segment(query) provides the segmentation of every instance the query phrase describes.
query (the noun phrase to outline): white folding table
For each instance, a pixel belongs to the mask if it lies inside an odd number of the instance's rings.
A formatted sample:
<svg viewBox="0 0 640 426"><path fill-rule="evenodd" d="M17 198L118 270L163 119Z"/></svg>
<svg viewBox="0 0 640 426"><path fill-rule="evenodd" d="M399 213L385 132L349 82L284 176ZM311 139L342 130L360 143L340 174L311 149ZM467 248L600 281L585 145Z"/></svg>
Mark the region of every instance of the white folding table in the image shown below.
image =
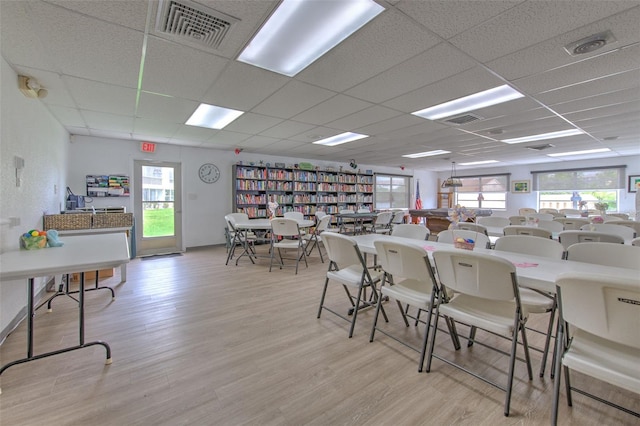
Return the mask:
<svg viewBox="0 0 640 426"><path fill-rule="evenodd" d="M18 250L6 252L0 255L0 281L27 280L27 352L26 357L5 364L0 367L0 375L11 366L95 345L103 345L106 350L106 364L111 364L111 351L108 343L98 340L85 343L84 330L84 272L80 273L79 304L79 344L36 355L33 354L33 319L35 314L34 303L34 278L79 271L90 271L117 267L129 262L129 248L125 233L113 234L66 236L60 239L65 245L58 247L51 247L35 250Z"/></svg>

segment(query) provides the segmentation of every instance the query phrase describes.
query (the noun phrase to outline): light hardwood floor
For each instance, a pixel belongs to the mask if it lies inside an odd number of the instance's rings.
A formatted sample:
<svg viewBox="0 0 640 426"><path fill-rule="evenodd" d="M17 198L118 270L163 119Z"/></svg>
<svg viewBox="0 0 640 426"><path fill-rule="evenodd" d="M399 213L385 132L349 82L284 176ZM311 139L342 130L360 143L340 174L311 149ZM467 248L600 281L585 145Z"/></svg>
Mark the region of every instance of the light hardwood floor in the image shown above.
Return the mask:
<svg viewBox="0 0 640 426"><path fill-rule="evenodd" d="M327 264L321 264L316 252L309 259L309 268L302 265L298 276L290 269L268 271L268 261L262 260L255 266L244 258L239 265L225 266L225 247L213 247L188 251L183 256L133 260L128 269L128 282L119 285L119 273L103 281L116 289L117 298L114 302L107 291L87 292L86 339L102 339L112 346L113 364L104 366L105 350L97 346L11 367L1 375L0 424L5 425L303 425L528 425L549 424L553 382L537 375L541 355L532 350L534 380L527 381L525 365L517 363L510 417L503 417L503 392L435 359L431 373L417 373L418 354L377 332L374 342L368 343L373 310L361 310L352 340L347 338L348 323L325 310L319 320L316 316ZM35 320L35 353L51 350L77 342L77 308L71 299L61 296L53 302L53 312L38 311ZM638 425L638 419L575 393L573 408L567 407L564 391L560 406L560 424L591 425ZM469 363L470 368L504 382L507 358L477 345L454 352L447 334L439 334L437 352ZM574 382L635 410L640 410L639 396L574 374ZM21 324L0 347L1 363L26 355L25 324ZM403 327L396 305L388 302L389 327L415 342L420 340L420 330ZM331 286L327 303L346 311L348 302L341 287ZM494 346L509 345L495 337L483 336ZM542 339L529 332L530 341L539 345ZM543 327L547 316L534 318Z"/></svg>

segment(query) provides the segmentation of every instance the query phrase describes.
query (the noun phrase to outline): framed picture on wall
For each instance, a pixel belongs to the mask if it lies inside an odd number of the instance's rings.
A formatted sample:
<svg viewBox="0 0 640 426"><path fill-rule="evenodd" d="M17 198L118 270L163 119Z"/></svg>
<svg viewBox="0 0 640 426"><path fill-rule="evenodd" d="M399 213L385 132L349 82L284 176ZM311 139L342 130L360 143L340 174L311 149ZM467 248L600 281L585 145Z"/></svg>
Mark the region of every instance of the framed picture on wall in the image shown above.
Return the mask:
<svg viewBox="0 0 640 426"><path fill-rule="evenodd" d="M629 178L628 188L628 192L632 192L633 193L637 192L640 188L640 175L630 175Z"/></svg>
<svg viewBox="0 0 640 426"><path fill-rule="evenodd" d="M519 180L517 181L512 181L512 192L515 193L529 193L530 191L530 187L531 183L530 180Z"/></svg>

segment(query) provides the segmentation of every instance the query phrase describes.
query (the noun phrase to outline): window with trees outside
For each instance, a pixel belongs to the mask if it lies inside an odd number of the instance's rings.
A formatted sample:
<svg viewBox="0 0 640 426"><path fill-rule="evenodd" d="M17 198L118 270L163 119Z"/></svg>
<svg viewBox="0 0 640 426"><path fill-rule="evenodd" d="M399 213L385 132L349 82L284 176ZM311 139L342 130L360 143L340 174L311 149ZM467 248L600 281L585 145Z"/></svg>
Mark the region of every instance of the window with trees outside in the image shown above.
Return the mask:
<svg viewBox="0 0 640 426"><path fill-rule="evenodd" d="M381 210L395 208L409 209L410 205L410 177L406 176L375 174L375 210Z"/></svg>
<svg viewBox="0 0 640 426"><path fill-rule="evenodd" d="M469 176L459 177L462 183L462 187L457 188L454 202L468 208L500 210L506 210L506 200L509 189L509 174L499 174L495 175L489 175Z"/></svg>
<svg viewBox="0 0 640 426"><path fill-rule="evenodd" d="M596 210L595 203L606 203L609 211L617 211L619 198L618 191L625 188L625 166L613 166L611 167L600 167L585 169L572 169L548 171L532 171L533 183L533 190L538 192L538 208Z"/></svg>

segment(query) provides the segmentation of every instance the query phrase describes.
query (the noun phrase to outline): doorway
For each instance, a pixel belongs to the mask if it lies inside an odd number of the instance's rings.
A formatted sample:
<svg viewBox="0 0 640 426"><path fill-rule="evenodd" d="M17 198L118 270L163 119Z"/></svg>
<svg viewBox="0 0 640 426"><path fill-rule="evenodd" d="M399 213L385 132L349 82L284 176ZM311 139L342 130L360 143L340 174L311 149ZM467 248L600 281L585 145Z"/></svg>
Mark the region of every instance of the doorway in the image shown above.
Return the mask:
<svg viewBox="0 0 640 426"><path fill-rule="evenodd" d="M136 219L135 233L136 249L136 255L142 257L147 256L182 252L182 228L181 163L158 162L134 160L134 180L135 184L134 199L134 212Z"/></svg>

